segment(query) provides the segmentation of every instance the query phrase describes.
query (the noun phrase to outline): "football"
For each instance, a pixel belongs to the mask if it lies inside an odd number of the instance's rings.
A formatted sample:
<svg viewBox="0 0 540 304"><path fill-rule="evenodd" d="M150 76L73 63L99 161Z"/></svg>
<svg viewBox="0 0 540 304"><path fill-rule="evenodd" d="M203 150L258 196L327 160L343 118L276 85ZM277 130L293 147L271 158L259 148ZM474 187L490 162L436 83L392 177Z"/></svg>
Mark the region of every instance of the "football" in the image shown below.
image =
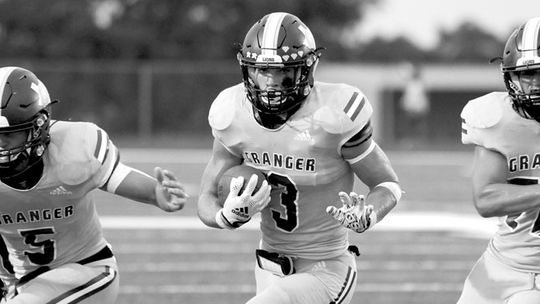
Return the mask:
<svg viewBox="0 0 540 304"><path fill-rule="evenodd" d="M219 180L218 187L218 199L221 205L224 203L230 191L230 183L233 178L240 176L244 176L244 184L239 193L241 194L248 182L252 175L255 174L258 176L257 184L255 188L254 193L259 190L262 184L266 177L261 171L255 168L242 164L230 168L223 173Z"/></svg>

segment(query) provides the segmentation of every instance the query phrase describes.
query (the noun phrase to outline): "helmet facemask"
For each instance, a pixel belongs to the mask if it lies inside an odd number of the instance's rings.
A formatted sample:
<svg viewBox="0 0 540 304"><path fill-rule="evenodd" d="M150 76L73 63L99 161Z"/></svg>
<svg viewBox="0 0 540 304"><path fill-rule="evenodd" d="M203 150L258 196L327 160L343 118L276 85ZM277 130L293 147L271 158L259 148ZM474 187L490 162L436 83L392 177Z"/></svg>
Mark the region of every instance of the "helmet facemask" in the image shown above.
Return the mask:
<svg viewBox="0 0 540 304"><path fill-rule="evenodd" d="M7 149L0 149L0 179L5 180L15 178L26 172L35 165L40 162L50 140L49 131L50 123L47 109L40 112L29 122L7 127L0 128L0 134L11 134L21 132L25 133L26 139L21 145Z"/></svg>
<svg viewBox="0 0 540 304"><path fill-rule="evenodd" d="M540 69L531 69L522 71L508 72L504 73L504 78L505 84L514 104L515 109L523 116L527 118L531 118L540 121Z"/></svg>
<svg viewBox="0 0 540 304"><path fill-rule="evenodd" d="M313 74L318 58L314 52L304 61L291 64L258 64L251 62L244 61L239 58L248 98L256 110L264 114L273 114L275 115L284 114L294 109L310 94L313 84Z"/></svg>

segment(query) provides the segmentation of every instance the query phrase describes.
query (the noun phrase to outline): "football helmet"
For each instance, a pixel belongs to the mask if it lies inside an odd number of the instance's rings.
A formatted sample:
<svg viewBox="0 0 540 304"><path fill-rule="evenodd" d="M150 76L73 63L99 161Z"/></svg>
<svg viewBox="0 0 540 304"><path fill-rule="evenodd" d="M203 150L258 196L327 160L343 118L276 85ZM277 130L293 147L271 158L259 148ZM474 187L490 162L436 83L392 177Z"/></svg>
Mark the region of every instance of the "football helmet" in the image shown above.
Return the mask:
<svg viewBox="0 0 540 304"><path fill-rule="evenodd" d="M249 100L257 111L264 114L284 114L292 110L296 110L302 101L310 94L314 81L313 75L317 65L320 54L317 49L313 35L307 26L297 17L288 13L277 12L266 15L252 26L247 33L237 56L242 70L243 80ZM265 81L272 82L272 84L264 83Z"/></svg>
<svg viewBox="0 0 540 304"><path fill-rule="evenodd" d="M31 71L18 67L2 67L0 71L0 90L1 94L0 109L0 134L5 135L23 131L27 132L26 139L21 145L14 147L0 147L0 178L9 179L20 175L40 161L45 150L50 140L49 132L50 118L50 106L51 102L49 94L43 83Z"/></svg>
<svg viewBox="0 0 540 304"><path fill-rule="evenodd" d="M540 37L539 33L540 29L540 16L529 20L513 31L506 43L503 54L501 68L507 90L513 102L513 105L517 112L524 117L534 119L540 122Z"/></svg>

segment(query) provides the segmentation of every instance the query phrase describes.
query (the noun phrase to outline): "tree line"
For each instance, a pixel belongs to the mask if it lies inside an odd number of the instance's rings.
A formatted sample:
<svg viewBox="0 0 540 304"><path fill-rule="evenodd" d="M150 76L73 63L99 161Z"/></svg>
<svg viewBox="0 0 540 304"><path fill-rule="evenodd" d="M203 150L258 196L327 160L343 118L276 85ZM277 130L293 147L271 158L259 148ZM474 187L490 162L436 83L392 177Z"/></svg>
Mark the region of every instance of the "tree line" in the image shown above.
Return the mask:
<svg viewBox="0 0 540 304"><path fill-rule="evenodd" d="M0 4L0 55L4 58L21 58L67 60L87 59L132 60L175 60L188 61L229 60L233 58L248 29L258 18L272 11L285 11L297 15L311 28L319 45L326 48L325 60L338 61L395 62L406 60L429 62L453 62L457 60L468 62L484 62L500 53L504 42L471 23L464 24L454 31L441 33L440 45L430 50L422 50L403 37L389 40L379 38L362 44L347 43L352 27L364 17L368 7L377 5L379 0L293 0L260 1L256 0L95 0L2 0Z"/></svg>

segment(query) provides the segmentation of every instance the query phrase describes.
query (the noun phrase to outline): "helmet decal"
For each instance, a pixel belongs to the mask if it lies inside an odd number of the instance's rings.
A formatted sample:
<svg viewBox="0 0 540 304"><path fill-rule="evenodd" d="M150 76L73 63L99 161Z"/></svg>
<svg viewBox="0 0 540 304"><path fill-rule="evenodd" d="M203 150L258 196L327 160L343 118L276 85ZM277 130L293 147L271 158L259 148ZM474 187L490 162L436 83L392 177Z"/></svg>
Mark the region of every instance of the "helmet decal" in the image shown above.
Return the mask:
<svg viewBox="0 0 540 304"><path fill-rule="evenodd" d="M524 24L523 28L523 32L521 36L521 41L516 41L518 50L519 48L522 52L521 57L517 59L517 65L524 65L535 64L540 63L539 49L540 31L540 17L537 17L530 20ZM515 38L519 39L519 36Z"/></svg>
<svg viewBox="0 0 540 304"><path fill-rule="evenodd" d="M42 95L37 84L33 82L32 82L30 86L31 89L35 91L38 97L37 105L43 105L44 103Z"/></svg>
<svg viewBox="0 0 540 304"><path fill-rule="evenodd" d="M278 40L280 33L282 22L286 15L285 13L277 13L269 15L269 16L264 27L262 38L261 49L263 53L259 55L272 57L277 55L278 44Z"/></svg>
<svg viewBox="0 0 540 304"><path fill-rule="evenodd" d="M299 30L303 33L304 33L305 37L304 44L309 46L310 48L315 49L316 47L315 40L310 30L304 25L300 24L299 26Z"/></svg>
<svg viewBox="0 0 540 304"><path fill-rule="evenodd" d="M16 67L5 67L0 69L0 116L4 117L7 121L7 117L3 116L2 110L7 108L11 99L12 93L10 88L6 88L6 86L9 86L8 78L11 74L15 68ZM6 90L10 90L10 94L6 99L4 103L4 95ZM8 120L6 124L2 123L1 126L10 126L9 122Z"/></svg>

